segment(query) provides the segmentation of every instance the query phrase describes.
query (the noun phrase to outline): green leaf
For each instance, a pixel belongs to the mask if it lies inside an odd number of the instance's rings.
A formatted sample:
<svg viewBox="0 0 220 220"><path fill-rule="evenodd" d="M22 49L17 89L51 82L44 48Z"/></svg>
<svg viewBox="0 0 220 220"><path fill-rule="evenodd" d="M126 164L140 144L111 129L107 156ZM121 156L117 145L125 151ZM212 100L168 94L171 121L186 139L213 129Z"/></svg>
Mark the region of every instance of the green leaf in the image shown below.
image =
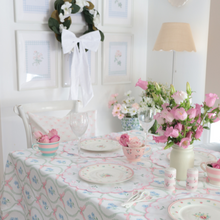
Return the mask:
<svg viewBox="0 0 220 220"><path fill-rule="evenodd" d="M48 23L48 27L49 25L50 29L54 31L53 27L55 27L57 31L58 29L59 31L59 23L56 19L52 18L49 18Z"/></svg>
<svg viewBox="0 0 220 220"><path fill-rule="evenodd" d="M104 41L105 37L102 31L99 30L101 37L101 41Z"/></svg>
<svg viewBox="0 0 220 220"><path fill-rule="evenodd" d="M202 128L209 130L210 130L210 128L206 126L205 126Z"/></svg>
<svg viewBox="0 0 220 220"><path fill-rule="evenodd" d="M56 0L54 4L54 8L58 11L58 15L59 13L60 15L61 7L64 3L64 1L62 0Z"/></svg>
<svg viewBox="0 0 220 220"><path fill-rule="evenodd" d="M89 12L88 10L83 10L83 12L82 12L84 16L85 20L87 24L93 24L93 17Z"/></svg>
<svg viewBox="0 0 220 220"><path fill-rule="evenodd" d="M164 149L165 150L173 146L174 142L171 142L167 144Z"/></svg>
<svg viewBox="0 0 220 220"><path fill-rule="evenodd" d="M73 3L72 12L73 14L78 13L80 10L81 9L78 5L74 4Z"/></svg>
<svg viewBox="0 0 220 220"><path fill-rule="evenodd" d="M60 34L59 30L56 30L58 29L54 26L53 25L52 30L55 32L53 33Z"/></svg>
<svg viewBox="0 0 220 220"><path fill-rule="evenodd" d="M63 25L64 25L68 30L71 24L71 20L68 20L64 21Z"/></svg>

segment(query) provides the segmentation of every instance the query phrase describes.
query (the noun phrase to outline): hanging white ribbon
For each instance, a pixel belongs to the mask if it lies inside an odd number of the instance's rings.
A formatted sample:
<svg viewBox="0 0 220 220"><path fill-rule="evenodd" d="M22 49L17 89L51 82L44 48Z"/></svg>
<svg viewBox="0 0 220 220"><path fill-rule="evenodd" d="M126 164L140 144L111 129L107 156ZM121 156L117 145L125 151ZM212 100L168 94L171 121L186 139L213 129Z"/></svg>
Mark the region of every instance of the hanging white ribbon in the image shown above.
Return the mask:
<svg viewBox="0 0 220 220"><path fill-rule="evenodd" d="M75 34L67 30L63 29L62 34L62 43L63 53L65 54L69 53L73 51L71 71L71 82L70 95L71 99L76 100L78 99L78 94L79 84L80 84L82 89L82 93L83 105L86 106L92 98L94 96L92 86L88 61L88 58L85 49L87 49L93 51L97 51L100 43L101 37L99 31L94 31L84 35L78 38L75 35ZM79 43L79 47L78 49L77 43Z"/></svg>

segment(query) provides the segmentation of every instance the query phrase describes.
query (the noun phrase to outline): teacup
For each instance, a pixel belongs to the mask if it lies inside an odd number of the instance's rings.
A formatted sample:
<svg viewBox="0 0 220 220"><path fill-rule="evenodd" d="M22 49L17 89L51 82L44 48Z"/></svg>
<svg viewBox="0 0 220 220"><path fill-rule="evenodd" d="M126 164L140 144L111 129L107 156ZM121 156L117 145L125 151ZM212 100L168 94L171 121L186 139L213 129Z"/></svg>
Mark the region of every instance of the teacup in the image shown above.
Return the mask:
<svg viewBox="0 0 220 220"><path fill-rule="evenodd" d="M42 143L38 142L32 145L32 148L35 150L40 150L43 156L54 156L59 146L59 140L58 142L48 143ZM36 146L37 144L37 148Z"/></svg>
<svg viewBox="0 0 220 220"><path fill-rule="evenodd" d="M151 147L149 146L142 146L138 148L134 148L126 147L122 146L122 147L124 154L127 158L129 162L135 162L140 161L142 156L146 153L148 153L151 149ZM149 148L149 150L145 151L146 148Z"/></svg>
<svg viewBox="0 0 220 220"><path fill-rule="evenodd" d="M207 166L209 164L215 163L217 161L211 161L207 162L202 162L200 165L201 168L206 172L207 172L208 177L209 181L209 183L213 184L214 185L220 186L220 169L218 169ZM205 164L205 168L204 166Z"/></svg>

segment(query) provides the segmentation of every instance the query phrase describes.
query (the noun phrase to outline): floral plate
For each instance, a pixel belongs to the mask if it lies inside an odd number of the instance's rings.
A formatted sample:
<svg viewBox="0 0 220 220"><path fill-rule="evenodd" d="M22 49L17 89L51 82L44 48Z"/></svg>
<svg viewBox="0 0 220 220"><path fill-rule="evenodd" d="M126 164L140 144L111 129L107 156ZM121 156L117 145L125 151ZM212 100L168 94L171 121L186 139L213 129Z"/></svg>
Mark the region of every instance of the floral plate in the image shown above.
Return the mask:
<svg viewBox="0 0 220 220"><path fill-rule="evenodd" d="M81 144L81 149L89 151L94 151L98 152L105 151L113 151L117 150L121 148L121 146L118 142L118 141L113 140L109 139L95 138L94 139L90 139L82 141Z"/></svg>
<svg viewBox="0 0 220 220"><path fill-rule="evenodd" d="M181 199L174 202L170 204L168 208L168 212L171 218L177 220L199 220L203 219L210 220L219 220L220 212L220 201L211 199L203 198L189 198L185 199Z"/></svg>
<svg viewBox="0 0 220 220"><path fill-rule="evenodd" d="M113 164L99 163L101 164L96 164L87 166L83 168L79 171L79 174L80 178L88 182L96 183L101 184L112 184L124 182L132 178L134 174L134 171L130 168L126 166L123 165Z"/></svg>
<svg viewBox="0 0 220 220"><path fill-rule="evenodd" d="M194 149L195 156L194 161L194 165L195 167L199 167L202 162L215 161L217 161L217 158L213 155L209 153L201 151L195 150ZM170 160L170 153L167 154L167 159Z"/></svg>

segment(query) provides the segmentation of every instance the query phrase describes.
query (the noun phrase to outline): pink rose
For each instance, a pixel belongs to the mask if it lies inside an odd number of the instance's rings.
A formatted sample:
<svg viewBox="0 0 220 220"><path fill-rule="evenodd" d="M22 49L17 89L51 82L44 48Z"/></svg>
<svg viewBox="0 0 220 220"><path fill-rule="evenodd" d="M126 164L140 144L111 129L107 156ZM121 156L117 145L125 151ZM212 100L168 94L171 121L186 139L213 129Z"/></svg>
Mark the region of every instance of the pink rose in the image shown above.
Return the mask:
<svg viewBox="0 0 220 220"><path fill-rule="evenodd" d="M180 133L182 131L183 127L184 126L180 123L177 123L174 128L175 129L177 129Z"/></svg>
<svg viewBox="0 0 220 220"><path fill-rule="evenodd" d="M153 140L157 143L166 143L168 139L165 135L161 136L153 136Z"/></svg>
<svg viewBox="0 0 220 220"><path fill-rule="evenodd" d="M136 84L135 87L138 86L144 90L146 90L148 87L148 82L147 81L143 81L142 82L141 77Z"/></svg>
<svg viewBox="0 0 220 220"><path fill-rule="evenodd" d="M176 104L180 104L188 97L186 92L182 91L178 91L174 93L171 97L173 97L175 101Z"/></svg>
<svg viewBox="0 0 220 220"><path fill-rule="evenodd" d="M165 123L163 122L165 122L163 117L161 117L161 113L157 113L154 117L154 118L158 123L160 125Z"/></svg>
<svg viewBox="0 0 220 220"><path fill-rule="evenodd" d="M187 117L187 114L184 108L180 107L182 108L177 108L174 112L174 116L176 120L180 120L184 121Z"/></svg>
<svg viewBox="0 0 220 220"><path fill-rule="evenodd" d="M201 115L201 109L202 105L196 104L196 108L195 106L196 112L196 116Z"/></svg>
<svg viewBox="0 0 220 220"><path fill-rule="evenodd" d="M48 136L50 138L54 136L54 135L58 135L58 133L56 129L51 129L53 130L49 131Z"/></svg>
<svg viewBox="0 0 220 220"><path fill-rule="evenodd" d="M191 137L193 133L194 132L190 131L186 134L186 137L191 139Z"/></svg>
<svg viewBox="0 0 220 220"><path fill-rule="evenodd" d="M179 145L180 147L187 148L190 144L191 139L189 138L184 138L180 141Z"/></svg>
<svg viewBox="0 0 220 220"><path fill-rule="evenodd" d="M134 103L133 105L132 103L132 108L135 108L137 111L140 107L138 103Z"/></svg>
<svg viewBox="0 0 220 220"><path fill-rule="evenodd" d="M139 138L135 137L134 137L130 139L128 143L128 147L133 148L138 148L142 146L143 144L140 140Z"/></svg>
<svg viewBox="0 0 220 220"><path fill-rule="evenodd" d="M43 143L49 143L50 141L48 136L47 135L43 135L39 140L38 142Z"/></svg>
<svg viewBox="0 0 220 220"><path fill-rule="evenodd" d="M195 138L198 139L201 137L203 131L203 127L200 125L199 125L196 131Z"/></svg>
<svg viewBox="0 0 220 220"><path fill-rule="evenodd" d="M57 142L61 139L60 138L58 135L54 135L54 136L50 138L50 143Z"/></svg>
<svg viewBox="0 0 220 220"><path fill-rule="evenodd" d="M193 108L192 108L188 110L187 113L188 114L190 119L197 117L196 116L196 114L197 110Z"/></svg>
<svg viewBox="0 0 220 220"><path fill-rule="evenodd" d="M121 145L127 147L128 145L129 139L129 135L127 134L122 134L120 137L119 142Z"/></svg>
<svg viewBox="0 0 220 220"><path fill-rule="evenodd" d="M161 125L157 130L156 132L160 134L158 135L162 135L163 136L165 131L161 128L163 127Z"/></svg>
<svg viewBox="0 0 220 220"><path fill-rule="evenodd" d="M179 136L179 133L177 129L173 129L173 127L167 127L165 133L164 131L164 135L167 137L171 137L170 136L175 138Z"/></svg>
<svg viewBox="0 0 220 220"><path fill-rule="evenodd" d="M205 103L208 107L212 107L215 103L216 99L219 99L217 95L212 93L207 94L204 96L206 96Z"/></svg>
<svg viewBox="0 0 220 220"><path fill-rule="evenodd" d="M211 164L213 168L220 169L220 159L215 163L213 163Z"/></svg>
<svg viewBox="0 0 220 220"><path fill-rule="evenodd" d="M163 110L166 110L167 106L169 106L169 104L168 103L164 103L162 106Z"/></svg>
<svg viewBox="0 0 220 220"><path fill-rule="evenodd" d="M41 138L43 135L40 131L37 131L33 133L34 137L37 139Z"/></svg>

